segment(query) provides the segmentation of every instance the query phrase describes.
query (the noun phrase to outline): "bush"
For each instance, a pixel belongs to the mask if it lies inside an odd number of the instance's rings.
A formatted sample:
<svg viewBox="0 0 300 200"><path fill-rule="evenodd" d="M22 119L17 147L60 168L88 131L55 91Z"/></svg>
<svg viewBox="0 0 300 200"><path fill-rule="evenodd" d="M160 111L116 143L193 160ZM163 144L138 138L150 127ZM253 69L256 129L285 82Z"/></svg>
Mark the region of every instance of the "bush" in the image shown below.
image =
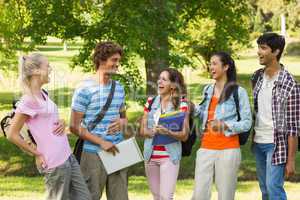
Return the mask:
<svg viewBox="0 0 300 200"><path fill-rule="evenodd" d="M299 56L300 54L300 42L293 42L289 44L288 45L286 49L287 55L292 56Z"/></svg>

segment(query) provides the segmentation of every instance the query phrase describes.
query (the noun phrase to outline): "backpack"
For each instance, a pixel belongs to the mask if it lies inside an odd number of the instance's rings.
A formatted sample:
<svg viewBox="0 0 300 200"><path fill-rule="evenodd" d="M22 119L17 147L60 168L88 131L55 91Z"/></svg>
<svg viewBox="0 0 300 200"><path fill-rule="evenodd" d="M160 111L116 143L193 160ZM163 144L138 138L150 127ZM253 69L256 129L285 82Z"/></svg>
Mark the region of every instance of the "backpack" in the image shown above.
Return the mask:
<svg viewBox="0 0 300 200"><path fill-rule="evenodd" d="M233 92L233 96L236 108L238 119L237 121L240 121L241 120L239 108L239 100L238 91L238 87L235 88ZM249 136L251 132L251 127L250 130L238 134L239 138L239 141L240 145L245 145L247 143ZM209 87L207 87L204 95L204 99L201 101L204 102L206 100L207 96L207 91Z"/></svg>
<svg viewBox="0 0 300 200"><path fill-rule="evenodd" d="M194 104L190 102L190 106L191 110L189 120L190 132L187 140L185 141L181 141L182 147L182 155L183 157L190 156L192 152L192 148L195 143L196 139L196 135L197 127L195 120L194 122L193 112ZM155 100L157 96L155 96L149 104L148 110L150 111L153 103Z"/></svg>
<svg viewBox="0 0 300 200"><path fill-rule="evenodd" d="M20 100L18 100L14 99L12 102L12 111L7 114L2 118L0 122L1 128L2 131L5 137L7 137L7 132L9 128L11 120L12 120L15 114L15 111ZM20 135L22 138L24 140L30 145L36 146L36 143L29 129L24 125L20 132ZM43 89L42 90L47 96L48 94L48 92Z"/></svg>

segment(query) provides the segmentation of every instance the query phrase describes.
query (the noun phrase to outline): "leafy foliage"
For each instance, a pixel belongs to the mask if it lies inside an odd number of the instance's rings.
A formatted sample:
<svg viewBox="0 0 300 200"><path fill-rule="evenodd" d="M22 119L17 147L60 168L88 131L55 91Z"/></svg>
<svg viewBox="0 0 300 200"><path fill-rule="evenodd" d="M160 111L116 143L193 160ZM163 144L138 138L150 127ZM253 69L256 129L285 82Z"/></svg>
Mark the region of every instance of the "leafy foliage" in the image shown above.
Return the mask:
<svg viewBox="0 0 300 200"><path fill-rule="evenodd" d="M191 56L197 58L201 62L203 66L207 67L212 53L219 51L224 51L232 53L236 52L244 46L247 46L249 43L249 28L250 24L249 15L249 8L247 3L243 1L223 1L214 1L215 3L207 1L203 6L206 12L204 12L200 15L194 18L189 24L186 30L186 34L190 36L190 40L188 42L186 47L192 49L188 52L191 52Z"/></svg>
<svg viewBox="0 0 300 200"><path fill-rule="evenodd" d="M126 53L123 59L124 73L122 80L130 84L130 88L137 88L141 86L142 77L140 67L133 61L137 55L145 61L145 68L148 94L155 92L155 85L158 74L162 69L170 66L180 68L187 65L196 67L195 60L203 61L203 66L207 66L210 55L215 51L223 50L233 52L248 43L249 11L248 3L243 1L235 0L224 1L220 0L206 0L202 1L194 0L155 0L143 1L129 0L125 2L121 0L42 0L36 1L25 0L13 1L8 1L3 4L9 15L1 15L8 23L12 23L16 28L12 30L8 28L0 32L17 34L15 41L10 43L19 45L8 49L12 50L21 49L25 38L29 38L28 48L32 47L36 44L45 43L47 36L54 36L66 40L71 40L76 37L80 37L85 42L78 56L73 58L73 66L81 66L86 72L93 69L90 57L96 43L105 40L117 41L124 48ZM19 11L10 13L8 11L17 9ZM10 37L4 37L6 41Z"/></svg>
<svg viewBox="0 0 300 200"><path fill-rule="evenodd" d="M0 69L7 70L16 69L16 54L15 49L26 49L23 44L24 38L23 30L26 25L26 17L24 16L24 12L21 0L19 3L13 0L11 1L0 1Z"/></svg>

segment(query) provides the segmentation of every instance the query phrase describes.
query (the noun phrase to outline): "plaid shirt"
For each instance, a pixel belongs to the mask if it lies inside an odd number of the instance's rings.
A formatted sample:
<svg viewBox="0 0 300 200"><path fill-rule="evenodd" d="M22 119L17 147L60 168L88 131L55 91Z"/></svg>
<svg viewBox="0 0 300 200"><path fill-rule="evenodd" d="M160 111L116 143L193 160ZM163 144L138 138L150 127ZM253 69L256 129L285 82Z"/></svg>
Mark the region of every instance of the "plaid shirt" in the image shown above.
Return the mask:
<svg viewBox="0 0 300 200"><path fill-rule="evenodd" d="M284 69L284 66L282 66L277 79L274 84L272 91L272 116L274 128L274 141L275 147L274 152L272 158L272 164L277 165L282 164L287 162L288 152L288 136L299 136L300 134L300 87L290 73ZM258 110L258 94L262 86L263 80L264 69L260 69L254 73L252 77L252 82L255 76L257 77L257 82L253 87L254 105L254 109L256 114Z"/></svg>

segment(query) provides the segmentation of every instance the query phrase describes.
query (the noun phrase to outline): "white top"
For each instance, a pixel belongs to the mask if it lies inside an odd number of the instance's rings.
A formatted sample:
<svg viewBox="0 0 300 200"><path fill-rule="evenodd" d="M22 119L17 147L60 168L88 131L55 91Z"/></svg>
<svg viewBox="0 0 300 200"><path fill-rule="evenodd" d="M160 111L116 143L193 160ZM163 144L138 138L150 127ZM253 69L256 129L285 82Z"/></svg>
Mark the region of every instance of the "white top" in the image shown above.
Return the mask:
<svg viewBox="0 0 300 200"><path fill-rule="evenodd" d="M255 127L254 126L255 134L254 141L257 143L274 143L274 133L273 129L274 129L272 117L272 90L274 86L274 82L278 79L278 74L271 78L271 80L265 73L263 77L263 82L260 90L258 96L258 110L256 118Z"/></svg>

